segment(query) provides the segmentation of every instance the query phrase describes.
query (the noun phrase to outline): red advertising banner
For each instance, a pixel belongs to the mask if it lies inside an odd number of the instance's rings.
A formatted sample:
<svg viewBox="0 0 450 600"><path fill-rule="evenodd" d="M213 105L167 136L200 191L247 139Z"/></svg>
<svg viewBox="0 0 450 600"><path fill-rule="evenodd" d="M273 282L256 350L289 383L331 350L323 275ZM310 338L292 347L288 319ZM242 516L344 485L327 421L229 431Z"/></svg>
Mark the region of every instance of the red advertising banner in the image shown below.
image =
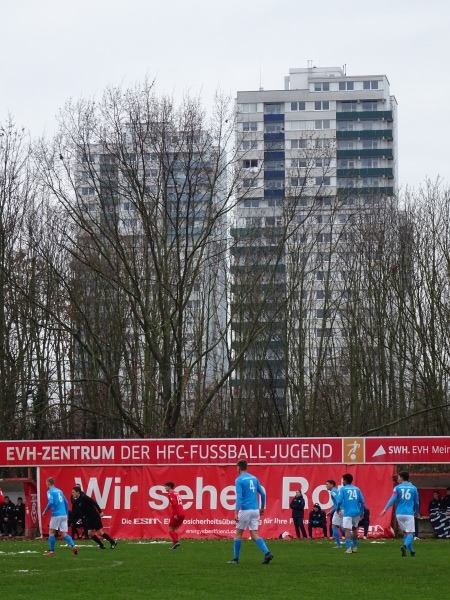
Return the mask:
<svg viewBox="0 0 450 600"><path fill-rule="evenodd" d="M235 465L238 459L246 459L252 463L264 465L351 464L375 463L380 464L412 463L417 464L450 463L450 437L410 437L364 438L360 437L340 438L258 438L214 439L158 439L100 440L0 441L0 466L46 466L109 465L113 466L166 465L180 464L187 465Z"/></svg>
<svg viewBox="0 0 450 600"><path fill-rule="evenodd" d="M180 463L184 465L209 464L235 464L238 459L247 459L253 463L270 464L330 464L342 462L342 438L241 438L237 439L149 439L123 440L69 440L47 441L0 441L0 466L111 465L168 465Z"/></svg>
<svg viewBox="0 0 450 600"><path fill-rule="evenodd" d="M365 463L391 463L414 464L450 463L450 437L391 437L387 438L365 438Z"/></svg>
<svg viewBox="0 0 450 600"><path fill-rule="evenodd" d="M167 538L170 512L164 486L165 480L175 481L176 489L182 496L186 511L186 519L180 532L182 536L190 538L225 538L234 536L235 479L237 475L236 466L192 466L177 465L154 467L40 467L38 485L40 506L39 515L46 505L46 478L55 477L57 487L63 490L69 500L72 487L78 484L89 495L95 498L104 511L104 528L114 537L136 539L148 539ZM339 484L344 471L352 472L355 478L355 484L361 488L371 515L369 537L392 536L390 512L383 517L378 516L392 493L392 477L394 470L392 465L353 465L349 467L334 464L309 466L279 465L266 467L257 465L252 466L248 470L258 477L267 494L267 509L261 521L260 535L269 538L276 538L285 531L294 532L289 504L297 489L301 487L306 501L305 520L316 501L328 513L332 505L325 483L328 478L335 479ZM41 524L46 532L48 526L48 520Z"/></svg>

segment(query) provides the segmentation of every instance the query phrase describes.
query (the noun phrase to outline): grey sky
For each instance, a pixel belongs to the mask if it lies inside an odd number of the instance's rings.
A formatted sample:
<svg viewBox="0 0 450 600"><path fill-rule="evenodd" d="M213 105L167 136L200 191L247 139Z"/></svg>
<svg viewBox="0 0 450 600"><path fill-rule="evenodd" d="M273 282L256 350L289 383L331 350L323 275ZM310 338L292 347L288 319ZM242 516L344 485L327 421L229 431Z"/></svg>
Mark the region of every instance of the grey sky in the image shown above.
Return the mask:
<svg viewBox="0 0 450 600"><path fill-rule="evenodd" d="M9 111L17 123L29 129L34 136L54 130L56 115L67 99L99 94L106 85L132 84L146 77L156 78L157 92L173 94L178 98L187 91L196 96L201 94L208 105L217 87L234 97L237 90L265 88L281 88L290 67L306 67L309 59L317 66L346 66L348 75L386 74L399 104L399 173L401 186L418 187L427 178L440 176L448 183L450 179L447 100L450 95L450 78L448 74L450 7L448 0L381 0L367 4L357 0L230 0L220 3L214 0L22 0L0 0L1 11L0 62L2 81L0 96L0 120L4 119Z"/></svg>

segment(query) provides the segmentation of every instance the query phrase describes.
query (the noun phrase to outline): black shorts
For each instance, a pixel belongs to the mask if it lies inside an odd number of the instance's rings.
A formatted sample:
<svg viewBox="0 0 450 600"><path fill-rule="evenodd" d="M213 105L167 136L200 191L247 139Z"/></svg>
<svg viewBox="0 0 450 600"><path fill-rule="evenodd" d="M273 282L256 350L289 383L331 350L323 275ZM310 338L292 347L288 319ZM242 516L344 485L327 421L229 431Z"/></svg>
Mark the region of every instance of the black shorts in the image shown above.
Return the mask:
<svg viewBox="0 0 450 600"><path fill-rule="evenodd" d="M86 518L85 522L88 529L89 530L99 530L103 528L102 522L100 516L96 515L93 515Z"/></svg>

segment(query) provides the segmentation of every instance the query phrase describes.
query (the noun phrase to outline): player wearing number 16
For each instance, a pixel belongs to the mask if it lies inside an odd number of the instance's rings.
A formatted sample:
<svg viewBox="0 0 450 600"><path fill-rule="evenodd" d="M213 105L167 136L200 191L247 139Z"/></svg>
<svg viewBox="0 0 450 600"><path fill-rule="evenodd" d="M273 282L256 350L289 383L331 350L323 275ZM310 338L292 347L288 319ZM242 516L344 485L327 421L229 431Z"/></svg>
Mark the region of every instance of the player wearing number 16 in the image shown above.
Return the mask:
<svg viewBox="0 0 450 600"><path fill-rule="evenodd" d="M268 564L274 557L267 547L263 539L259 537L258 530L260 517L264 514L266 502L266 495L264 490L256 477L247 472L247 460L240 460L236 463L239 475L235 482L236 488L236 504L235 511L236 533L234 541L234 558L228 562L229 564L238 565L243 533L248 527L252 539L264 554L264 558L262 564ZM261 507L259 507L259 501L258 494L261 499Z"/></svg>
<svg viewBox="0 0 450 600"><path fill-rule="evenodd" d="M404 542L401 548L401 553L402 557L406 557L406 550L409 550L411 556L415 556L415 552L412 544L414 537L415 526L414 517L418 512L419 508L419 500L417 488L409 482L409 472L403 471L398 474L399 484L395 486L393 494L381 513L382 517L392 505L396 502L396 516L397 522L400 528L404 533Z"/></svg>

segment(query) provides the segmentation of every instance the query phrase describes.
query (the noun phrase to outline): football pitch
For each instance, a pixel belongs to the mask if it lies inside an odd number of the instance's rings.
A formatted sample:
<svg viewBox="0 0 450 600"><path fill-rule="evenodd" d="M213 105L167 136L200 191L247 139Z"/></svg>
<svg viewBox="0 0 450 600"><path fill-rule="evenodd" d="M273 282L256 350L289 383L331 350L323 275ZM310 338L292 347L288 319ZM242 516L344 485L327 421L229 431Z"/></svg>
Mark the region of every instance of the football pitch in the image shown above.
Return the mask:
<svg viewBox="0 0 450 600"><path fill-rule="evenodd" d="M117 549L98 550L93 542L81 541L78 556L74 557L64 543L58 542L55 556L45 556L47 541L0 541L0 600L45 600L56 598L64 600L96 599L123 600L130 598L167 599L195 599L252 600L300 598L322 600L344 596L349 599L382 600L393 597L426 600L449 598L450 540L420 540L415 542L416 557L401 558L401 540L361 540L357 554L347 555L344 548L336 551L332 542L314 540L268 541L268 545L275 558L269 565L261 565L263 555L250 540L243 543L239 565L230 565L226 562L232 558L232 540L182 541L181 549L171 550L168 542L119 540Z"/></svg>

